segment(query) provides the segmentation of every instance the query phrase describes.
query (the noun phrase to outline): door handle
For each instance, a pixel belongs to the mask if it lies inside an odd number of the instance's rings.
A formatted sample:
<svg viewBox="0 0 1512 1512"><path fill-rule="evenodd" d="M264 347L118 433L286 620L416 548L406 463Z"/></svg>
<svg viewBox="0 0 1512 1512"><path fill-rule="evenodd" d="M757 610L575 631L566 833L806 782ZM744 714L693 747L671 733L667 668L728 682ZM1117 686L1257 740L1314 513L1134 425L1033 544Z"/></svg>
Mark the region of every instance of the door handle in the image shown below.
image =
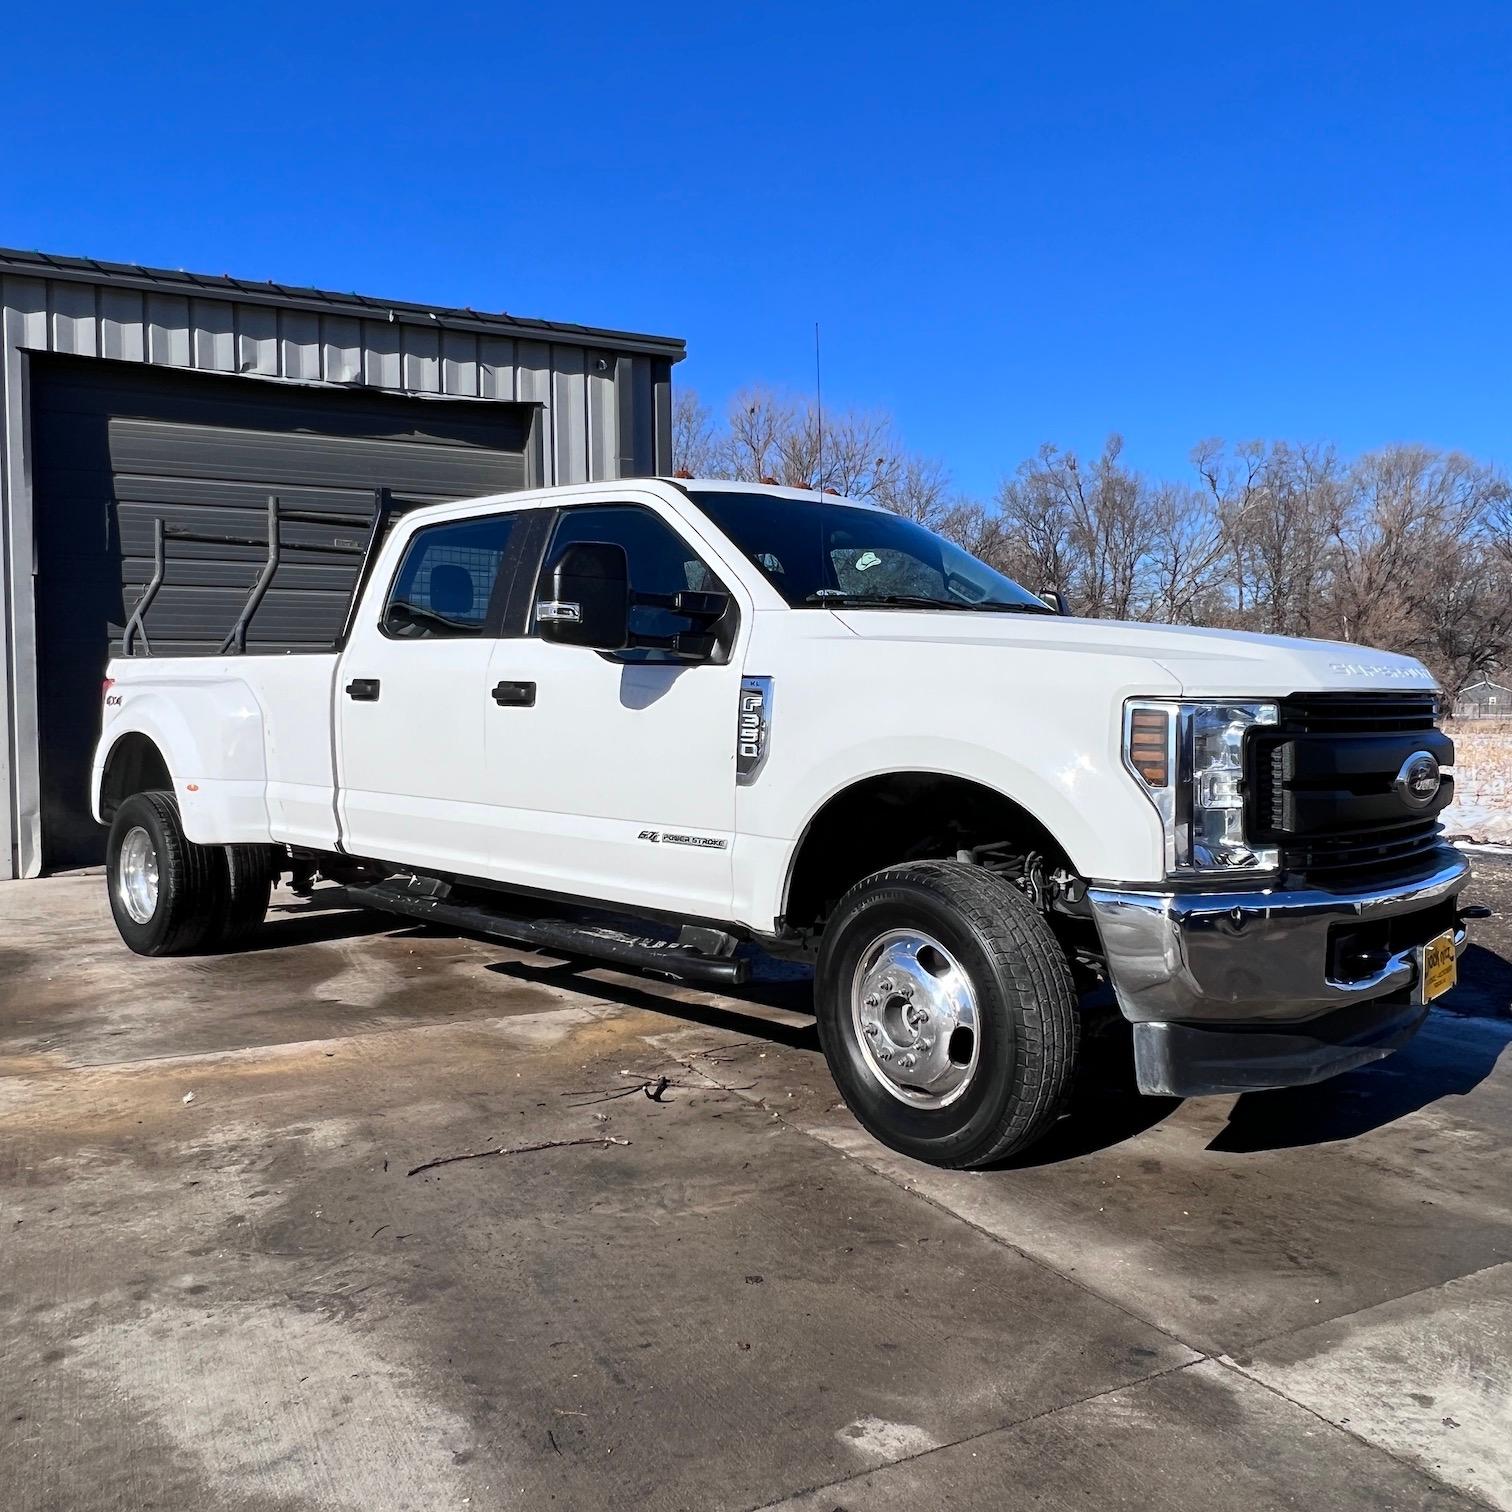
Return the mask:
<svg viewBox="0 0 1512 1512"><path fill-rule="evenodd" d="M346 686L345 691L348 697L355 701L378 701L380 694L380 681L376 679L355 679Z"/></svg>
<svg viewBox="0 0 1512 1512"><path fill-rule="evenodd" d="M492 689L492 697L497 704L504 707L533 707L536 699L536 684L532 682L501 681Z"/></svg>

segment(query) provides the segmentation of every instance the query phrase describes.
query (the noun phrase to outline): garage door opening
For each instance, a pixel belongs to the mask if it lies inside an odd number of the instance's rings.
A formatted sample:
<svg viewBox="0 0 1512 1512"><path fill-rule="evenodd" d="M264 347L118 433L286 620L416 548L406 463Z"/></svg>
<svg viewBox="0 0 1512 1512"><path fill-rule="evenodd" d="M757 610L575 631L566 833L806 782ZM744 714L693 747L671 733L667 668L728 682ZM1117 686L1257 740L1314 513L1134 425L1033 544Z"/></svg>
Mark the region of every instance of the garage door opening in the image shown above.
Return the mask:
<svg viewBox="0 0 1512 1512"><path fill-rule="evenodd" d="M535 405L434 399L157 370L142 364L36 355L31 368L42 847L47 870L99 862L105 835L88 814L89 762L99 725L101 677L151 569L155 518L200 532L263 536L270 493L290 508L348 514L359 533L371 516L375 488L389 488L397 509L526 487ZM265 556L256 546L186 544L170 552L168 576L148 618L152 649L162 655L212 653L229 629ZM298 549L345 533L337 527L287 526L283 564L248 633L247 650L296 652L327 647L339 632L356 561Z"/></svg>

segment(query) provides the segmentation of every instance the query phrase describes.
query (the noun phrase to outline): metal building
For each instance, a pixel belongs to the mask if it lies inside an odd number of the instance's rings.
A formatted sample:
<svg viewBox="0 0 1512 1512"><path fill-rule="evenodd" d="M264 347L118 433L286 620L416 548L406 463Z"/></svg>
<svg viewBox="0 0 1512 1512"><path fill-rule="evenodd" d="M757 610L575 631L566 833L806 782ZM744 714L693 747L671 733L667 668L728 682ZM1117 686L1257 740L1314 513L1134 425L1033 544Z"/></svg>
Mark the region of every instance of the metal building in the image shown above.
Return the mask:
<svg viewBox="0 0 1512 1512"><path fill-rule="evenodd" d="M270 493L299 508L369 515L375 487L390 488L399 506L531 485L668 472L671 463L670 367L685 354L677 339L0 249L0 879L98 859L103 843L87 812L87 766L98 722L100 674L150 570L155 515L214 532L260 533ZM152 647L163 652L214 647L228 628L263 553L233 546L185 547L152 611ZM248 638L251 649L293 649L327 641L339 621L350 569L293 545Z"/></svg>
<svg viewBox="0 0 1512 1512"><path fill-rule="evenodd" d="M1482 679L1461 690L1454 703L1453 718L1463 720L1512 720L1512 686Z"/></svg>

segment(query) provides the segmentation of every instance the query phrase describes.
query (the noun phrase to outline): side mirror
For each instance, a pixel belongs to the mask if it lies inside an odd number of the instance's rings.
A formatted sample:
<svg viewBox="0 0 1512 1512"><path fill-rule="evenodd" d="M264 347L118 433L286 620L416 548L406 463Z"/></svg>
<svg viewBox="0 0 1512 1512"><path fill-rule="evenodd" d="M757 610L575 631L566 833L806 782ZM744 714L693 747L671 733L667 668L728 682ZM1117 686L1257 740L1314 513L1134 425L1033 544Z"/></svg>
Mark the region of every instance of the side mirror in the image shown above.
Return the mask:
<svg viewBox="0 0 1512 1512"><path fill-rule="evenodd" d="M551 642L603 650L621 650L629 643L629 596L627 555L622 545L600 542L577 542L566 547L556 561L551 575L551 597L536 604L536 620L543 638Z"/></svg>
<svg viewBox="0 0 1512 1512"><path fill-rule="evenodd" d="M1068 601L1064 593L1055 589L1044 589L1037 595L1060 616L1068 616L1070 612Z"/></svg>

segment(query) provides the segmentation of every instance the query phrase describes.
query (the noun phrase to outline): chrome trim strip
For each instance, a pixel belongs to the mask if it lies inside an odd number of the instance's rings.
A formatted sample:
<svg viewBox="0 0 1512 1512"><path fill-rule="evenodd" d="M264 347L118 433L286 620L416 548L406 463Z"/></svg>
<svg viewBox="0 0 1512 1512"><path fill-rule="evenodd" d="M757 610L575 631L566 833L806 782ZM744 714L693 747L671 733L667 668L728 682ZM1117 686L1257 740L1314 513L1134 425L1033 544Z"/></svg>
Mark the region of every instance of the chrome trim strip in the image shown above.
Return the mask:
<svg viewBox="0 0 1512 1512"><path fill-rule="evenodd" d="M1103 894L1152 907L1169 905L1179 917L1212 913L1227 914L1235 910L1270 913L1325 912L1332 914L1364 914L1371 917L1384 917L1403 912L1459 889L1448 884L1465 880L1470 864L1454 847L1442 843L1437 849L1441 859L1432 872L1404 886L1400 883L1370 889L1335 892L1318 887L1198 891L1167 891L1152 883L1111 883L1094 886L1089 895Z"/></svg>
<svg viewBox="0 0 1512 1512"><path fill-rule="evenodd" d="M1181 781L1180 758L1184 731L1181 705L1176 701L1134 698L1124 702L1121 742L1122 764L1140 790L1155 809L1161 821L1165 870L1168 876L1177 870L1178 844L1176 803ZM1133 716L1139 712L1155 712L1165 717L1167 726L1167 785L1158 789L1151 787L1133 764L1131 750Z"/></svg>

